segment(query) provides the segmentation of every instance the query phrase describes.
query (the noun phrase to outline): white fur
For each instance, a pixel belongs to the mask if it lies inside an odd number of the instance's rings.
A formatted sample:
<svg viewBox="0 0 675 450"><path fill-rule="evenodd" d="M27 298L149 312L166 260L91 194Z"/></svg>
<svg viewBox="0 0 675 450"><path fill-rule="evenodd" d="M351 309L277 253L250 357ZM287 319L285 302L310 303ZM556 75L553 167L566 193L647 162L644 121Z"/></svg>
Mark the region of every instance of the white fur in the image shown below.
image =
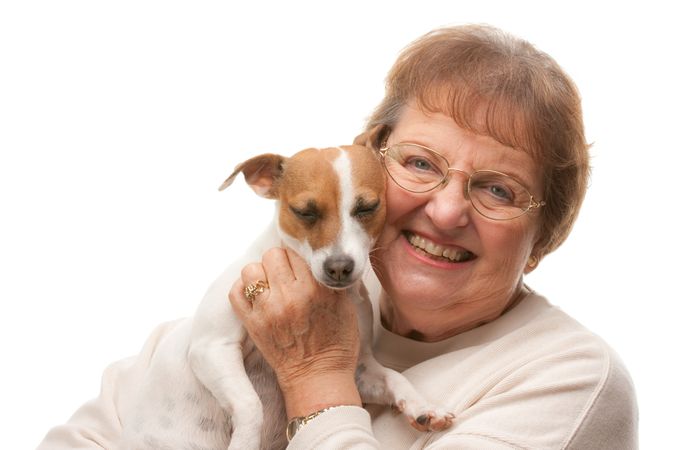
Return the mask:
<svg viewBox="0 0 675 450"><path fill-rule="evenodd" d="M324 263L329 256L342 254L351 257L354 262L353 275L358 279L368 265L369 251L374 241L374 237L368 234L358 220L351 215L355 199L351 165L351 161L347 152L342 149L339 155L333 162L333 168L338 177L340 198L338 209L340 220L340 231L335 241L324 247L312 250L306 242L297 242L299 253L308 261L314 277L320 281L325 278L324 269Z"/></svg>
<svg viewBox="0 0 675 450"><path fill-rule="evenodd" d="M354 274L362 274L368 263L370 249L374 242L374 236L369 235L358 220L350 214L354 206L355 195L352 177L351 162L346 151L342 150L340 155L334 162L334 169L337 174L340 181L340 206L341 228L336 246L337 251L349 255L353 258L355 263Z"/></svg>

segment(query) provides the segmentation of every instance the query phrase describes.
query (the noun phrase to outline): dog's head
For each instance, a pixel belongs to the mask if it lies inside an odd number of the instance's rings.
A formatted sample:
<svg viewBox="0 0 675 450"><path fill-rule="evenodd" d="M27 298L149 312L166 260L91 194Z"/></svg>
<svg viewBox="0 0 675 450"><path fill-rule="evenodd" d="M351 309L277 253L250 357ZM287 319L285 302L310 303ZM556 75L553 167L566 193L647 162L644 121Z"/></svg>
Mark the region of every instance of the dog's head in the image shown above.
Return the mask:
<svg viewBox="0 0 675 450"><path fill-rule="evenodd" d="M243 173L248 184L258 195L278 200L278 229L286 245L296 251L308 262L315 278L324 285L334 288L345 288L359 280L368 264L369 252L384 224L385 218L385 177L377 151L367 145L355 144L346 146L321 149L306 149L288 158L274 154L263 154L241 163L222 185L221 190L230 185L239 172Z"/></svg>

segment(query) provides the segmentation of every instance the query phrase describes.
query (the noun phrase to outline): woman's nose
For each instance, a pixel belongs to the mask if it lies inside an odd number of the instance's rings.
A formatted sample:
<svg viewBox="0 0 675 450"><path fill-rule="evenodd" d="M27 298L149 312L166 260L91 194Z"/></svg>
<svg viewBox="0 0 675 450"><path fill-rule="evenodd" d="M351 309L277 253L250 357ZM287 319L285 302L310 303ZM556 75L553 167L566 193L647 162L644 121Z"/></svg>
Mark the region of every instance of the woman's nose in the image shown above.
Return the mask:
<svg viewBox="0 0 675 450"><path fill-rule="evenodd" d="M470 220L470 214L472 207L466 191L466 178L457 173L451 174L445 184L432 191L431 195L425 207L425 211L427 215L438 228L445 229L449 229L466 226Z"/></svg>

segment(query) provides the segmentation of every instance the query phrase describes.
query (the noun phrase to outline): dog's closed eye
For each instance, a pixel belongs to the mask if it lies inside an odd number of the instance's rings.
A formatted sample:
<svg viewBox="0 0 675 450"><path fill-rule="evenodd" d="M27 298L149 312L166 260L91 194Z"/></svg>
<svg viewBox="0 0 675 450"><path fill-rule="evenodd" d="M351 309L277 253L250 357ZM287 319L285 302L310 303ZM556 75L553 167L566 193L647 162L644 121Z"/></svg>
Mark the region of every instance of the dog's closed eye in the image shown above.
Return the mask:
<svg viewBox="0 0 675 450"><path fill-rule="evenodd" d="M290 209L297 218L309 225L312 225L318 221L321 217L320 213L314 202L308 202L305 206L298 208L291 206L289 206Z"/></svg>
<svg viewBox="0 0 675 450"><path fill-rule="evenodd" d="M360 197L351 212L351 215L359 219L364 219L369 217L373 215L378 209L380 205L379 199L369 202Z"/></svg>

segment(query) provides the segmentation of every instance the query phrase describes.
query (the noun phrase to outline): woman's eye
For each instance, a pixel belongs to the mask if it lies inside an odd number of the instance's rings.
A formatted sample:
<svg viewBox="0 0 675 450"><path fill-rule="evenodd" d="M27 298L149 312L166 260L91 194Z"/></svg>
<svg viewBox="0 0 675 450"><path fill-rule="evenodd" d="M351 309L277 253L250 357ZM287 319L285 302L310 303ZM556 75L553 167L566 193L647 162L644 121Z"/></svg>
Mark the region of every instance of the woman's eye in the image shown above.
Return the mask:
<svg viewBox="0 0 675 450"><path fill-rule="evenodd" d="M504 186L498 185L490 185L488 188L489 192L495 197L507 201L513 201L513 194L510 189Z"/></svg>
<svg viewBox="0 0 675 450"><path fill-rule="evenodd" d="M413 169L421 171L434 171L435 169L433 165L426 159L422 157L412 157L407 160L405 165Z"/></svg>

